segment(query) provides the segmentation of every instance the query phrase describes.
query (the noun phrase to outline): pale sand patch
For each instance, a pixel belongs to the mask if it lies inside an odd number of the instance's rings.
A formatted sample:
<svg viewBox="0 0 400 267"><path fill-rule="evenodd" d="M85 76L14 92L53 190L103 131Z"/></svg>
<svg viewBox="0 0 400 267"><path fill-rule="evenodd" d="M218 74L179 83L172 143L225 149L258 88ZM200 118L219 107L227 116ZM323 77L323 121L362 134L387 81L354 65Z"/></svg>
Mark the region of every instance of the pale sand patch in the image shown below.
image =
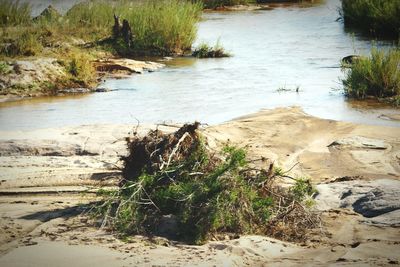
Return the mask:
<svg viewBox="0 0 400 267"><path fill-rule="evenodd" d="M203 130L212 147L220 145L229 139L231 143L248 148L250 158L254 159L265 156L287 169L299 162L294 168L292 175L309 176L318 186L321 192L316 205L322 212L322 226L310 233L310 239L306 244L298 245L259 236L245 236L235 240L212 241L202 246L189 246L167 241L151 243L142 237L135 237L132 243L126 243L117 239L111 234L88 225L86 216L81 216L79 206L94 200L92 195L71 194L73 190L97 186L112 185L118 178L118 156L126 154L125 141L134 127L127 125L91 125L24 132L0 132L0 179L0 266L120 266L324 266L375 266L398 265L400 261L400 239L398 210L391 211L372 218L363 217L352 208L353 198L340 199L346 189L359 188L358 194L353 194L355 202L384 180L395 183L400 180L400 129L387 127L362 125L320 119L307 115L298 108L281 108L261 112ZM386 204L396 206L396 193L388 194L393 201L388 203L385 195L376 199L379 209ZM145 125L137 130L142 135L155 126ZM171 131L177 128L160 126L163 130ZM2 190L15 195L1 195ZM336 179L343 182L327 183ZM347 205L340 205L346 200Z"/></svg>

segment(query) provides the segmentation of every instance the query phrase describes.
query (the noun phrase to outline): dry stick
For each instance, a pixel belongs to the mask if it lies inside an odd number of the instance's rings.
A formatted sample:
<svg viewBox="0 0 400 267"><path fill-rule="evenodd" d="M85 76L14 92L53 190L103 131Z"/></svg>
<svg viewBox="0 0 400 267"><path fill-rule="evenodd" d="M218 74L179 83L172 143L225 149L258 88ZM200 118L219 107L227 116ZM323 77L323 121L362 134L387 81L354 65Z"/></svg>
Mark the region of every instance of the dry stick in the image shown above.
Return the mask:
<svg viewBox="0 0 400 267"><path fill-rule="evenodd" d="M166 165L166 167L168 167L172 159L172 158L176 153L179 148L179 146L184 140L187 136L191 136L190 135L188 132L184 132L186 133L181 137L176 145L172 151L169 157L168 161ZM163 170L164 164L159 168Z"/></svg>
<svg viewBox="0 0 400 267"><path fill-rule="evenodd" d="M289 173L293 168L299 164L299 162L296 163L288 170L282 173L284 174Z"/></svg>

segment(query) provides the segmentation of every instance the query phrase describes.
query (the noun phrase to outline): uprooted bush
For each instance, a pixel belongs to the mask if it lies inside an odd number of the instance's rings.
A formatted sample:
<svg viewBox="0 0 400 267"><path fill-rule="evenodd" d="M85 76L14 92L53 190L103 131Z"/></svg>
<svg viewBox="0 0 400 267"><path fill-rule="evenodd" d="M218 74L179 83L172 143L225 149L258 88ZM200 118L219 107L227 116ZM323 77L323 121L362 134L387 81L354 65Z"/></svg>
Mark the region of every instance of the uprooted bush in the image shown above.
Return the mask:
<svg viewBox="0 0 400 267"><path fill-rule="evenodd" d="M151 131L143 138L135 137L128 142L129 155L123 158L124 164L123 177L117 190L101 191L102 200L95 207L96 215L102 218L102 225L107 226L123 236L134 234L155 235L163 235L173 239L198 244L212 238L217 238L221 235L260 234L272 236L286 240L304 240L307 229L314 227L318 217L304 206L304 201L314 192L310 183L303 180L300 186L289 188L278 187L274 181L277 176L287 176L282 170L274 168L273 164L267 164L268 168L262 169L256 168L253 161L246 160L246 150L227 145L218 153L211 151L197 129L199 123L185 125L173 134L166 134L158 130Z"/></svg>

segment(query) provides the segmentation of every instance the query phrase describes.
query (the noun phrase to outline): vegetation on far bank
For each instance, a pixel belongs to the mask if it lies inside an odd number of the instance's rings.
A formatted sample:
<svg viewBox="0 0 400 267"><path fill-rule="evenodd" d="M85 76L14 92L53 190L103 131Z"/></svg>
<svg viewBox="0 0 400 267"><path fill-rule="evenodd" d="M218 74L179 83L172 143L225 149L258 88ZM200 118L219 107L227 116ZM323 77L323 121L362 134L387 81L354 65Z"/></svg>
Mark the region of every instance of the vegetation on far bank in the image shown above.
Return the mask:
<svg viewBox="0 0 400 267"><path fill-rule="evenodd" d="M268 163L266 169L254 167L254 162L247 159L245 150L227 144L220 152L211 151L207 146L203 137L197 130L199 123L185 125L173 134L165 134L158 130L152 131L143 138L135 137L128 143L129 155L123 158L124 163L123 176L119 189L101 192L102 200L94 206L95 216L102 219L102 225L110 227L118 234L125 237L133 234L158 235L191 243L198 244L210 239L228 235L233 236L244 234L259 234L268 235L287 240L304 240L308 229L316 226L318 219L307 207L313 204L312 196L315 192L309 180L298 178L293 187L285 188L275 185L276 177L287 176L287 172Z"/></svg>
<svg viewBox="0 0 400 267"><path fill-rule="evenodd" d="M95 0L82 2L75 5L63 15L50 6L35 18L31 17L31 4L8 0L0 0L0 59L5 66L7 61L29 57L45 57L58 59L60 64L65 67L66 76L57 80L57 84L61 87L91 87L96 84L98 76L92 64L95 59L117 56L154 55L167 55L182 54L190 51L197 34L197 23L200 19L202 8L202 3L195 1L180 0L118 1ZM43 83L33 86L42 88L50 93L54 91L46 90L54 87ZM1 93L30 91L29 86L25 88L16 88L22 90L6 90ZM125 36L113 34L117 23L120 30L125 31Z"/></svg>
<svg viewBox="0 0 400 267"><path fill-rule="evenodd" d="M310 3L316 2L321 0L202 0L203 4L204 4L204 8L209 9L213 9L238 5L262 4L293 3Z"/></svg>
<svg viewBox="0 0 400 267"><path fill-rule="evenodd" d="M111 37L112 29L114 22L114 14L120 17L121 21L127 20L131 29L133 41L131 47L125 47L126 52L135 53L150 51L155 54L170 54L181 53L190 49L196 37L197 28L196 24L200 19L202 5L198 2L190 2L182 0L140 1L118 1L114 2L101 0L83 2L75 5L63 16L52 15L48 16L43 15L33 19L26 16L30 13L30 6L13 3L9 0L1 0L0 4L2 12L0 16L2 24L2 33L1 43L10 45L2 48L0 54L8 56L22 55L26 56L38 54L45 48L52 47L56 41L68 42L68 39L75 38L81 39L87 43L91 42L95 45L101 40ZM119 40L114 40L117 48L121 48L124 44ZM10 19L9 12L14 12Z"/></svg>
<svg viewBox="0 0 400 267"><path fill-rule="evenodd" d="M341 16L346 26L355 27L373 36L379 36L393 38L400 38L400 1L396 0L342 0L342 5Z"/></svg>
<svg viewBox="0 0 400 267"><path fill-rule="evenodd" d="M393 48L388 51L380 50L376 48L373 48L369 57L361 57L354 60L347 70L345 67L345 77L342 81L346 95L353 98L362 99L372 97L387 100L396 104L396 105L400 105L400 48Z"/></svg>
<svg viewBox="0 0 400 267"><path fill-rule="evenodd" d="M218 7L231 6L245 4L243 5L249 4L253 4L257 2L256 0L202 0L202 1L204 4L204 8L213 9L217 8Z"/></svg>

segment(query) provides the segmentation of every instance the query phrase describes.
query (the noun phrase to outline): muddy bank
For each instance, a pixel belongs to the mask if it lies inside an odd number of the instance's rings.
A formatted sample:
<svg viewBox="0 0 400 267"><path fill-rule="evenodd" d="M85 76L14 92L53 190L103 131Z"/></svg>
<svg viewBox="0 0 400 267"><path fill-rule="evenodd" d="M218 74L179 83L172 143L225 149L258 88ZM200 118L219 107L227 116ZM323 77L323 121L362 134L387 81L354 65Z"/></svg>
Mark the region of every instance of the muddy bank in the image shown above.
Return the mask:
<svg viewBox="0 0 400 267"><path fill-rule="evenodd" d="M125 141L136 129L130 125L92 125L22 132L0 132L0 170L1 175L0 194L1 237L0 242L0 264L6 266L25 266L28 262L31 266L56 265L141 266L161 265L166 266L273 266L333 265L384 266L399 263L400 258L397 252L400 248L399 185L400 179L400 128L362 125L319 119L305 114L299 108L283 108L267 110L219 125L201 129L213 147L228 141L247 148L251 158L267 157L287 169L292 168L294 175L311 177L319 192L314 209L319 209L322 220L321 228L310 233L306 244L293 244L259 236L244 236L239 239L212 241L202 246L189 246L162 239L150 242L145 238L136 235L130 242L122 242L103 229L94 228L87 224L87 217L82 213L85 204L93 201L93 195L78 193L91 189L114 185L120 175L118 157L126 153ZM143 125L138 128L140 136L155 126ZM177 130L174 126L158 126L165 132ZM283 179L281 183L292 183L291 179Z"/></svg>
<svg viewBox="0 0 400 267"><path fill-rule="evenodd" d="M122 58L114 58L100 59L93 62L95 74L97 82L90 87L84 87L79 83L72 81L66 67L62 61L55 58L44 58L38 58L22 60L15 60L3 61L6 64L5 71L0 77L0 102L14 101L28 97L32 97L54 95L77 94L96 92L106 92L110 90L106 88L97 88L97 85L105 78L123 78L133 74L141 74L145 72L152 72L165 66L159 63Z"/></svg>

